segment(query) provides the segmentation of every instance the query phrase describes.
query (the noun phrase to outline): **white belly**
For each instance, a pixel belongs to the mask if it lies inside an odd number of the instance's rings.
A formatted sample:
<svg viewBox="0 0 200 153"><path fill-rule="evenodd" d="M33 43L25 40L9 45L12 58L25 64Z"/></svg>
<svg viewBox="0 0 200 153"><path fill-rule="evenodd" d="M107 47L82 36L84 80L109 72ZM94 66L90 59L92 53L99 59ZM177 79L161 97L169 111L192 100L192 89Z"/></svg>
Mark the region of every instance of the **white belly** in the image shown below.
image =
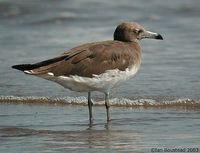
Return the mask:
<svg viewBox="0 0 200 153"><path fill-rule="evenodd" d="M117 69L112 70L108 70L104 73L99 75L93 75L93 77L92 78L77 76L78 75L68 76L54 76L53 73L49 73L45 75L39 76L45 79L56 82L64 87L74 91L82 92L95 91L105 92L110 91L110 89L129 79L135 75L138 70L139 66L133 66L132 68L127 68L125 71L121 71Z"/></svg>

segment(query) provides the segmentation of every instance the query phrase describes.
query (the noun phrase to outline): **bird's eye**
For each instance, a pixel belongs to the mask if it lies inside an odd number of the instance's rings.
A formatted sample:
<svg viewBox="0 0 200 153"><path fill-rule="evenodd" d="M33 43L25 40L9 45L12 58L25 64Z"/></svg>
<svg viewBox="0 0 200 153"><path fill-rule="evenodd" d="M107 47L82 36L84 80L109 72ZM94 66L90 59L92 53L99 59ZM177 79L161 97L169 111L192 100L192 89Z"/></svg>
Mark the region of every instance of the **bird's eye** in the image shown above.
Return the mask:
<svg viewBox="0 0 200 153"><path fill-rule="evenodd" d="M143 30L141 29L134 29L133 31L138 34L143 32Z"/></svg>
<svg viewBox="0 0 200 153"><path fill-rule="evenodd" d="M143 32L142 28L141 30L140 28L137 32L138 34Z"/></svg>

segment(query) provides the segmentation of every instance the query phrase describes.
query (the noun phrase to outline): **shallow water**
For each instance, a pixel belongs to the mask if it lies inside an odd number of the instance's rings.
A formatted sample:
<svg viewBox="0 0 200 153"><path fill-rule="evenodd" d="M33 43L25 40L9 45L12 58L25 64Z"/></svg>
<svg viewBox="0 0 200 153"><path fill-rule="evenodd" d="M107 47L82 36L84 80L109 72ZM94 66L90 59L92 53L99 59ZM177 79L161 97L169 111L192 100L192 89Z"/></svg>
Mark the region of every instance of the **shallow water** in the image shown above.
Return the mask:
<svg viewBox="0 0 200 153"><path fill-rule="evenodd" d="M171 1L149 0L120 0L84 0L61 0L57 1L51 0L0 0L0 75L0 152L4 153L43 152L139 152L152 152L155 148L159 149L188 148L199 148L200 136L199 126L200 120L199 110L200 106L200 70L200 54L199 50L200 36L200 1L178 0ZM86 93L79 93L70 91L54 83L24 74L11 68L13 64L32 63L56 56L75 46L88 42L107 40L111 40L115 28L120 22L125 20L135 21L140 23L148 30L160 33L164 36L164 41L148 40L141 41L141 46L143 51L141 68L136 76L112 91L111 96L112 121L106 125L105 112L103 105L103 95L96 92L91 94L94 101L94 123L93 127L88 127L88 115Z"/></svg>
<svg viewBox="0 0 200 153"><path fill-rule="evenodd" d="M135 109L119 108L113 107L111 111L112 113L112 121L108 124L105 123L105 118L106 116L104 107L94 107L94 125L91 127L88 126L87 121L88 112L85 106L81 106L77 107L67 106L62 107L60 106L47 105L43 106L39 105L1 105L0 110L0 152L4 152L9 153L14 152L16 153L31 152L95 152L151 152L151 148L166 148L170 149L175 148L198 148L200 140L199 120L199 111L191 110L189 111L181 109Z"/></svg>

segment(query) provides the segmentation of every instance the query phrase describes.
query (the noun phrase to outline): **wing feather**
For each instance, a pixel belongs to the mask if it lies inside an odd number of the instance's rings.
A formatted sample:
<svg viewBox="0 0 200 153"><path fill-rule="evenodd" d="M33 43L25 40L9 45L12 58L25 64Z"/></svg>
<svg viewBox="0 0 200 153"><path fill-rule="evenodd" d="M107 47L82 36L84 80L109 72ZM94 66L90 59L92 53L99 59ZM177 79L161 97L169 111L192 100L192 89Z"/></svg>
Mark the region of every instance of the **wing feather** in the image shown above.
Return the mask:
<svg viewBox="0 0 200 153"><path fill-rule="evenodd" d="M59 57L38 63L34 64L33 69L30 70L31 74L36 75L40 75L51 72L52 73L56 76L64 75L65 76L76 75L86 77L91 77L94 75L98 75L105 72L107 70L115 69L124 70L131 65L132 65L136 62L136 54L133 47L132 48L129 44L117 41L105 41L105 42L85 44L86 45L79 46L68 51L63 54ZM47 62L50 61L52 62Z"/></svg>

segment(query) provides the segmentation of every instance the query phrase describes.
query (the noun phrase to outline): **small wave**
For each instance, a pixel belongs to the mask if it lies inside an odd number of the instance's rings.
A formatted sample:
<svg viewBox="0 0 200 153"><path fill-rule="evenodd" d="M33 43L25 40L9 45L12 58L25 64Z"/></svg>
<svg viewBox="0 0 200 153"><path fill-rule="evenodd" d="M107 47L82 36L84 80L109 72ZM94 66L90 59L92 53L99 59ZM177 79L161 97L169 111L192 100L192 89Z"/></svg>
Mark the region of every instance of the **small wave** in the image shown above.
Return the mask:
<svg viewBox="0 0 200 153"><path fill-rule="evenodd" d="M169 101L158 101L151 99L140 99L134 100L123 98L112 98L114 99L110 99L110 104L111 106L122 107L138 107L149 108L153 107L158 108L167 108L171 107L188 108L199 109L200 107L200 100L185 99L181 99ZM3 104L41 104L63 105L87 105L87 98L85 97L68 97L58 98L42 97L38 97L32 96L28 97L8 96L0 96L0 103ZM95 100L94 105L99 106L104 106L104 101L96 101Z"/></svg>
<svg viewBox="0 0 200 153"><path fill-rule="evenodd" d="M8 2L4 1L6 2L0 2L0 17L15 17L26 14L30 13L30 9L29 11L28 8L24 6L17 3L12 3Z"/></svg>
<svg viewBox="0 0 200 153"><path fill-rule="evenodd" d="M68 16L66 12L66 14L61 14L57 16L51 16L46 18L35 20L37 21L30 22L30 24L35 24L33 25L42 24L48 24L53 23L60 24L64 22L70 22L80 20L78 21L83 20L83 18L79 16L75 15L77 14L68 13Z"/></svg>
<svg viewBox="0 0 200 153"><path fill-rule="evenodd" d="M40 132L37 131L32 129L19 128L15 127L7 127L5 128L0 128L0 137L21 137L34 135Z"/></svg>

